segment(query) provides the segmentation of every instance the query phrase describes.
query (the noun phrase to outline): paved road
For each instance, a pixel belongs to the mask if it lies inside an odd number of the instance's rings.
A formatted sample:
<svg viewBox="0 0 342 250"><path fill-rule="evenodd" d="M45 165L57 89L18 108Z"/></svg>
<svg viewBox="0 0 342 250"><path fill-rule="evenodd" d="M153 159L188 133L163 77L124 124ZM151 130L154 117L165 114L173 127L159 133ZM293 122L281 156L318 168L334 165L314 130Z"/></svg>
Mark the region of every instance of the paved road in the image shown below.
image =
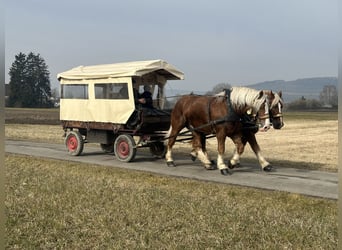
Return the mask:
<svg viewBox="0 0 342 250"><path fill-rule="evenodd" d="M138 150L134 162L127 163L123 163L115 159L113 155L102 153L100 147L93 147L86 144L82 156L75 157L68 155L63 144L39 143L35 142L6 140L5 145L6 152L72 161L97 164L108 166L119 167L128 169L146 171L165 175L190 178L200 180L217 182L236 185L252 187L270 190L275 190L333 199L338 199L338 174L336 173L287 168L275 168L275 171L270 173L264 173L255 165L249 165L233 170L232 175L226 176L221 175L218 170L210 171L205 170L198 161L192 162L188 156L175 154L174 157L178 167L167 167L163 159L156 159L149 154L148 150Z"/></svg>

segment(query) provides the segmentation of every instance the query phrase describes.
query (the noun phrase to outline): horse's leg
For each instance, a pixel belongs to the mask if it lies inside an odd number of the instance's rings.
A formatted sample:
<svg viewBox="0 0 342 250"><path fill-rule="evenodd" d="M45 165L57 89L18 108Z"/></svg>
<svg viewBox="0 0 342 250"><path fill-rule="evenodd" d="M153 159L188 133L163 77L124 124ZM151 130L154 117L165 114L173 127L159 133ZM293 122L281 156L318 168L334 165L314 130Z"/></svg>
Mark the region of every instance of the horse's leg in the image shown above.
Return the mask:
<svg viewBox="0 0 342 250"><path fill-rule="evenodd" d="M272 167L270 163L261 155L261 151L259 146L256 140L255 134L251 132L247 134L246 133L246 138L256 156L259 162L259 163L264 171L268 172L272 170Z"/></svg>
<svg viewBox="0 0 342 250"><path fill-rule="evenodd" d="M197 136L193 134L195 133L192 133L192 138L193 136L192 141L192 152L191 150L190 154L192 161L195 161L197 158L197 153L198 155L196 148L196 143L199 143L194 141L194 136Z"/></svg>
<svg viewBox="0 0 342 250"><path fill-rule="evenodd" d="M177 135L181 131L182 127L180 126L178 126L175 128L172 126L171 125L167 136L170 138L168 138L167 147L167 151L165 155L165 158L168 166L175 166L174 161L172 157L172 148L175 143Z"/></svg>
<svg viewBox="0 0 342 250"><path fill-rule="evenodd" d="M192 147L193 147L191 152L190 153L192 161L195 161L197 159L198 153L198 148L200 144L201 146L201 148L204 154L208 159L209 160L211 161L208 154L207 155L206 146L206 137L202 132L200 135L200 142L199 144L198 139L196 143L193 138L192 143ZM193 135L194 137L194 134Z"/></svg>
<svg viewBox="0 0 342 250"><path fill-rule="evenodd" d="M232 169L236 167L239 167L240 165L240 156L237 151L237 144L236 147L235 147L233 155L228 164L228 166L231 170Z"/></svg>
<svg viewBox="0 0 342 250"><path fill-rule="evenodd" d="M197 152L195 148L194 147L190 153L191 159L193 161L195 161L197 158Z"/></svg>
<svg viewBox="0 0 342 250"><path fill-rule="evenodd" d="M191 153L192 157L195 155L196 155L201 162L205 165L206 169L211 170L213 169L211 165L211 162L207 154L203 149L205 149L205 135L201 133L195 132L193 132L193 138L192 143L193 149ZM204 146L203 144L204 142Z"/></svg>
<svg viewBox="0 0 342 250"><path fill-rule="evenodd" d="M225 143L226 134L225 136L225 134L221 132L217 132L216 136L218 144L218 151L217 166L220 170L221 174L226 175L230 174L228 168L224 162Z"/></svg>
<svg viewBox="0 0 342 250"><path fill-rule="evenodd" d="M245 146L247 142L244 137L238 136L234 136L236 137L231 138L234 143L235 146L233 156L228 163L228 167L231 169L236 168L234 167L239 167L240 163L240 156L244 151Z"/></svg>
<svg viewBox="0 0 342 250"><path fill-rule="evenodd" d="M216 165L215 167L214 162L215 161L211 160L206 148L206 136L205 134L201 134L201 138L202 150L204 153L207 159L207 162L208 160L211 164L211 166L210 170L216 169Z"/></svg>

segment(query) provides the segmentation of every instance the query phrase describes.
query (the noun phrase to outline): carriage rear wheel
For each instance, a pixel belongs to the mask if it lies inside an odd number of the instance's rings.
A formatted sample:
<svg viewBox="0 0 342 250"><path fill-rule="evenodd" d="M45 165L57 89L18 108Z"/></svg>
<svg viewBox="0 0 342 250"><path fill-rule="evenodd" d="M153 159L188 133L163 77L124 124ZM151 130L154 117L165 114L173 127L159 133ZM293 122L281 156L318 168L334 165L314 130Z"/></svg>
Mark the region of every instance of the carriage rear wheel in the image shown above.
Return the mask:
<svg viewBox="0 0 342 250"><path fill-rule="evenodd" d="M114 152L118 160L125 162L129 162L133 160L135 158L136 152L136 145L134 140L132 136L131 135L123 134L117 137L114 143Z"/></svg>
<svg viewBox="0 0 342 250"><path fill-rule="evenodd" d="M151 154L159 158L164 158L166 153L166 148L163 142L154 142L150 144L150 150Z"/></svg>
<svg viewBox="0 0 342 250"><path fill-rule="evenodd" d="M75 156L77 156L81 154L83 150L84 145L84 141L80 132L76 131L69 131L65 138L65 144L69 154Z"/></svg>

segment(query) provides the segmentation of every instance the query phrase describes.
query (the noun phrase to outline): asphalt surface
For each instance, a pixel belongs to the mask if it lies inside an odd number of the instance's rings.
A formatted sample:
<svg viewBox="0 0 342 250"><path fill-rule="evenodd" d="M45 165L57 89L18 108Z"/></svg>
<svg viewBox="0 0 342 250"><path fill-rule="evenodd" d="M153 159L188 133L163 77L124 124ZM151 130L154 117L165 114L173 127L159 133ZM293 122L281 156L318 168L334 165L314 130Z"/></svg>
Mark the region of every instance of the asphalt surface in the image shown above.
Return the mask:
<svg viewBox="0 0 342 250"><path fill-rule="evenodd" d="M192 162L189 156L184 154L174 154L174 160L178 167L167 167L164 159L156 159L146 150L138 149L136 158L133 162L127 163L123 163L116 159L114 155L103 153L100 148L85 144L83 153L79 156L70 156L67 152L64 144L39 143L37 142L7 140L5 143L5 152L12 153L72 161L96 164L150 172L164 175L196 179L199 180L216 182L257 188L261 189L282 191L312 196L333 199L338 199L338 173L288 168L277 168L276 165L274 171L267 173L261 171L257 163L245 166L232 170L232 174L227 176L222 176L218 170L205 170L199 161Z"/></svg>

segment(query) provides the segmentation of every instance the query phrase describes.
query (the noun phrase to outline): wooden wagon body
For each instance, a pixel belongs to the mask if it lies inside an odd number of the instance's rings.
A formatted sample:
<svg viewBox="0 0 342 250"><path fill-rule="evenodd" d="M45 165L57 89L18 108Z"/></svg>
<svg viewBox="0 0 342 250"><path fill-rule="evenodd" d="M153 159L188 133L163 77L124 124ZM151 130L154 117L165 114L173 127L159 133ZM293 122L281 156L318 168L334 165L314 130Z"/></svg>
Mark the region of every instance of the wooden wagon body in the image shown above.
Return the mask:
<svg viewBox="0 0 342 250"><path fill-rule="evenodd" d="M162 157L165 152L163 140L170 125L171 109L165 109L165 86L168 80L179 80L184 79L184 74L173 66L162 60L151 60L90 66L80 66L56 75L61 84L60 118L65 134L65 142L68 152L73 155L81 155L85 142L98 143L105 152L113 152L119 160L127 162L134 159L138 147L149 147L152 154ZM135 88L138 92L144 86L148 86L152 93L153 101L153 107L146 108L136 103Z"/></svg>

